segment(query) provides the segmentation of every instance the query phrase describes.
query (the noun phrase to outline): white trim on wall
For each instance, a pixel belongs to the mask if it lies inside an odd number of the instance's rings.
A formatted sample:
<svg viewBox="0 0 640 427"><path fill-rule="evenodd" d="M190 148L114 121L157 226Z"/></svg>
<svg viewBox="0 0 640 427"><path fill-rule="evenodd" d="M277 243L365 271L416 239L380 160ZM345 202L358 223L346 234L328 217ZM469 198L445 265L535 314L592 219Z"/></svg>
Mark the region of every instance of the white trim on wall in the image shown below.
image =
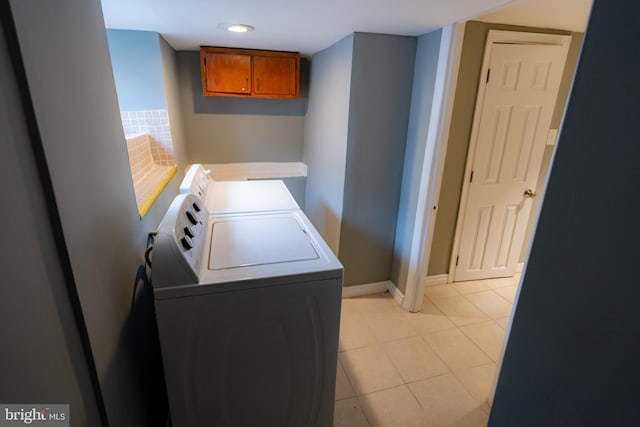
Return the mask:
<svg viewBox="0 0 640 427"><path fill-rule="evenodd" d="M348 298L379 293L388 291L390 286L388 285L390 284L395 287L391 281L381 281L383 282L378 282L366 284L350 286L343 287L342 296L344 298Z"/></svg>
<svg viewBox="0 0 640 427"><path fill-rule="evenodd" d="M443 164L441 160L445 152L454 93L456 84L464 30L464 23L457 23L443 28L439 54L431 113L421 176L416 215L409 259L409 268L405 296L402 306L406 310L413 312L420 311L422 307L425 281L428 264L427 255L431 249L433 230Z"/></svg>
<svg viewBox="0 0 640 427"><path fill-rule="evenodd" d="M392 281L388 280L388 281L377 282L373 283L343 287L342 298L349 298L385 292L389 292L400 306L403 304L405 297L403 293L398 289Z"/></svg>
<svg viewBox="0 0 640 427"><path fill-rule="evenodd" d="M424 283L425 287L446 284L448 283L448 274L441 274L437 275L427 276Z"/></svg>
<svg viewBox="0 0 640 427"><path fill-rule="evenodd" d="M388 290L398 304L401 306L403 305L405 299L405 295L398 289L392 281L388 281Z"/></svg>
<svg viewBox="0 0 640 427"><path fill-rule="evenodd" d="M523 271L525 262L519 262L516 267L516 273L521 273Z"/></svg>

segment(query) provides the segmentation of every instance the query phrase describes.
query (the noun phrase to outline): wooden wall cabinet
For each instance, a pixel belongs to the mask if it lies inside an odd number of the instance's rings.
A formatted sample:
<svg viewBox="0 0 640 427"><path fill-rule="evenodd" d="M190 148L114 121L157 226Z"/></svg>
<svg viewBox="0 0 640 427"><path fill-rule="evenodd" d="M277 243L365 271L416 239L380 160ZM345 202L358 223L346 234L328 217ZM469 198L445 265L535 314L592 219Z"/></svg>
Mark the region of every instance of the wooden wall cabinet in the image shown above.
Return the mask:
<svg viewBox="0 0 640 427"><path fill-rule="evenodd" d="M209 47L201 47L201 68L203 96L220 96L266 98L297 98L299 93L300 57L299 53Z"/></svg>

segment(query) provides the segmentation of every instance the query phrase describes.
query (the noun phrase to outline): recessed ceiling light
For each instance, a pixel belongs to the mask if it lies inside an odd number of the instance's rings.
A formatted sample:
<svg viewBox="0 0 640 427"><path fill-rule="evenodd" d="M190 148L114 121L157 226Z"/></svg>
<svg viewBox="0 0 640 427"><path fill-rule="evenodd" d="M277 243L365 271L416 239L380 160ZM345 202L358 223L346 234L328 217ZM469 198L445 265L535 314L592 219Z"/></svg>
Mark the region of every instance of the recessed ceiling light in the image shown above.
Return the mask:
<svg viewBox="0 0 640 427"><path fill-rule="evenodd" d="M226 30L232 32L239 33L243 33L247 32L255 30L254 29L254 27L248 25L240 24L231 24L226 27Z"/></svg>

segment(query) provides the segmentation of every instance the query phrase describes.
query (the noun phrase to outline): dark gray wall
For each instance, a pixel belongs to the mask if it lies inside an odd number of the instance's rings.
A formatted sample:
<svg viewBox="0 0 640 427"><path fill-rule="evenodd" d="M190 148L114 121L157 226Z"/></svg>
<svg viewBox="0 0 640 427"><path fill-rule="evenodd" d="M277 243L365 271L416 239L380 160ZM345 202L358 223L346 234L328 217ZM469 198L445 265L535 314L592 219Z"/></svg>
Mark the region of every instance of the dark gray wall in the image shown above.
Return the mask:
<svg viewBox="0 0 640 427"><path fill-rule="evenodd" d="M442 29L419 37L417 43L412 95L406 146L404 157L404 164L395 238L391 278L394 283L403 293L406 289L410 254L416 214L418 207L418 195L424 162L424 158L435 86L435 82L442 35Z"/></svg>
<svg viewBox="0 0 640 427"><path fill-rule="evenodd" d="M101 426L98 408L98 399L92 387L90 365L82 347L81 336L74 314L65 276L64 269L69 267L56 245L54 227L48 214L44 188L39 175L39 169L31 147L33 135L29 135L27 120L21 95L10 62L4 31L10 31L7 22L9 11L4 2L0 7L0 106L0 176L3 183L3 203L0 209L0 223L4 224L0 247L0 274L2 284L0 288L0 335L2 342L0 353L0 400L4 403L69 403L74 426Z"/></svg>
<svg viewBox="0 0 640 427"><path fill-rule="evenodd" d="M101 8L98 0L62 0L49 4L33 0L10 1L14 17L39 131L41 135L72 270L85 319L110 425L127 426L163 425L166 417L166 401L150 289L140 284L137 295L133 293L137 268L142 262L147 233L157 227L157 223L175 193L175 181L167 187L143 221L138 216L119 112ZM48 50L42 46L56 46Z"/></svg>
<svg viewBox="0 0 640 427"><path fill-rule="evenodd" d="M492 29L497 30L520 31L559 34L570 34L569 32L546 29L496 24L471 21L466 23L450 128L439 201L431 253L429 258L428 275L435 275L448 273L463 182L464 170L467 158L481 68L488 31ZM560 120L575 67L575 62L580 44L579 40L572 42L571 51L567 60L559 94L564 94L563 98L559 96L554 113L552 124L557 126ZM545 175L547 171L543 170L540 174Z"/></svg>
<svg viewBox="0 0 640 427"><path fill-rule="evenodd" d="M328 48L314 55L311 62L308 112L305 117L303 161L308 167L305 196L305 212L333 252L337 255L339 251L340 234L343 203L349 112L349 106L354 36L350 35Z"/></svg>
<svg viewBox="0 0 640 427"><path fill-rule="evenodd" d="M355 33L354 37L350 95L346 166L343 209L340 238L339 259L345 266L345 286L390 280L394 241L410 107L417 38L364 33Z"/></svg>
<svg viewBox="0 0 640 427"><path fill-rule="evenodd" d="M640 62L632 54L637 51L637 24L640 20L640 4L631 0L610 1L595 0L561 133L511 327L490 418L490 426L640 426L640 370L637 365L640 348L640 289L636 270L640 237L638 186L640 179L640 128L638 124L640 91L637 79L640 74Z"/></svg>
<svg viewBox="0 0 640 427"><path fill-rule="evenodd" d="M200 61L199 52L189 51L177 52L179 85L182 112L189 162L194 163L276 162L283 161L301 161L304 133L304 116L306 111L307 73L306 61L303 61L301 77L301 97L295 100L285 99L254 99L202 96Z"/></svg>

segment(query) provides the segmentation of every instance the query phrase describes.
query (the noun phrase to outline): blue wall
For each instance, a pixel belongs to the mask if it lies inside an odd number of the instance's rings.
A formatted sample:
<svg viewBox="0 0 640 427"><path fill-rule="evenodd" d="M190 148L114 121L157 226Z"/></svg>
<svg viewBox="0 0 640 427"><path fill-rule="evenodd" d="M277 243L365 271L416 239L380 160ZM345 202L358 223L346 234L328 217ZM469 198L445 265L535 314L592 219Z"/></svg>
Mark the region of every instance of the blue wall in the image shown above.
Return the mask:
<svg viewBox="0 0 640 427"><path fill-rule="evenodd" d="M423 35L418 38L411 101L411 110L409 120L403 170L402 183L398 208L398 219L396 229L391 279L401 291L405 292L408 273L414 224L418 202L418 196L429 127L429 123L435 87L436 74L442 34L442 30L438 30L431 33Z"/></svg>
<svg viewBox="0 0 640 427"><path fill-rule="evenodd" d="M158 33L145 31L119 30L107 29L107 36L120 109L122 111L165 109L166 105L162 73L162 64L160 48L160 37Z"/></svg>
<svg viewBox="0 0 640 427"><path fill-rule="evenodd" d="M344 264L345 286L373 283L389 280L392 264L394 240L398 211L408 122L409 118L417 39L412 37L365 33L354 33L348 125L346 168L339 252L339 259Z"/></svg>
<svg viewBox="0 0 640 427"><path fill-rule="evenodd" d="M308 166L305 198L305 212L334 253L338 255L343 204L349 110L354 35L350 35L330 47L314 55L311 64L311 72L308 111L304 121L304 141L303 160Z"/></svg>

